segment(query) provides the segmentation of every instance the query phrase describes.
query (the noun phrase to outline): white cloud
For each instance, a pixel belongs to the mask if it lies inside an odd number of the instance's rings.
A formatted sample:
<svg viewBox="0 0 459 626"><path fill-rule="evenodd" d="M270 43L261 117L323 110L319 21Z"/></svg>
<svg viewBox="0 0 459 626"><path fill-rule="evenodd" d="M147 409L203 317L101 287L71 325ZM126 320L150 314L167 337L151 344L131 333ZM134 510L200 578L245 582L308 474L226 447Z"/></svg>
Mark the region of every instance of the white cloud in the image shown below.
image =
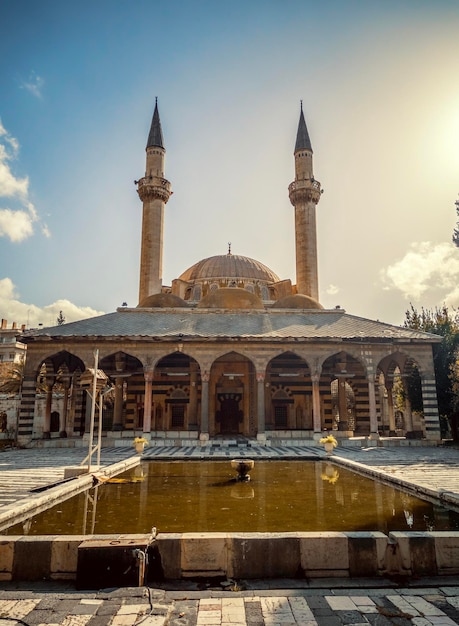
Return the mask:
<svg viewBox="0 0 459 626"><path fill-rule="evenodd" d="M15 176L9 163L17 158L19 151L19 142L9 134L0 121L0 198L7 198L17 201L19 209L13 209L8 206L0 206L0 237L4 236L9 238L12 242L19 242L31 236L34 231L33 223L39 221L37 211L29 199L29 177L20 178ZM44 236L49 236L49 230L45 224L42 229Z"/></svg>
<svg viewBox="0 0 459 626"><path fill-rule="evenodd" d="M330 284L326 290L327 295L328 295L332 296L337 294L340 292L340 288L333 284Z"/></svg>
<svg viewBox="0 0 459 626"><path fill-rule="evenodd" d="M5 197L19 197L21 200L27 198L28 194L28 188L29 182L27 177L23 178L19 178L15 177L10 168L8 161L16 158L17 152L8 150L8 146L4 144L0 144L0 196ZM3 141L8 144L8 136L3 135Z"/></svg>
<svg viewBox="0 0 459 626"><path fill-rule="evenodd" d="M42 90L44 86L44 79L40 76L32 69L27 79L20 80L20 87L27 90L34 96L41 99L42 97Z"/></svg>
<svg viewBox="0 0 459 626"><path fill-rule="evenodd" d="M54 326L59 315L61 310L67 323L103 314L103 312L94 310L90 307L76 305L68 300L64 299L57 300L51 304L41 307L31 304L21 302L15 286L9 277L0 279L0 308L2 312L2 317L8 320L9 327L12 322L17 322L18 326L25 323L28 328L36 328L40 323L44 326Z"/></svg>
<svg viewBox="0 0 459 626"><path fill-rule="evenodd" d="M405 298L419 301L422 296L427 297L429 291L433 291L440 296L439 305L443 302L456 306L459 299L459 289L457 285L459 281L459 250L451 243L434 244L430 242L421 242L419 243L412 243L409 250L402 259L382 270L381 277L386 289L398 289L404 294Z"/></svg>
<svg viewBox="0 0 459 626"><path fill-rule="evenodd" d="M33 225L34 217L29 213L22 210L0 209L0 236L8 236L12 242L20 242L33 234Z"/></svg>

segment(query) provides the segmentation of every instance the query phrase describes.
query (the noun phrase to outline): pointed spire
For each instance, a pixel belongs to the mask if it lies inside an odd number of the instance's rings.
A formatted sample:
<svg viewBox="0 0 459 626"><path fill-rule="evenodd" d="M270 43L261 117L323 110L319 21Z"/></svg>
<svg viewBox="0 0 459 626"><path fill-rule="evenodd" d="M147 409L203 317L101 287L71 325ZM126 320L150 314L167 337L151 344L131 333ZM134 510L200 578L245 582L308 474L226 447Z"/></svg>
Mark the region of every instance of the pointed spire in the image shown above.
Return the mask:
<svg viewBox="0 0 459 626"><path fill-rule="evenodd" d="M303 105L302 100L300 101L301 105L300 116L295 147L294 153L300 150L306 149L312 152L312 147L303 113Z"/></svg>
<svg viewBox="0 0 459 626"><path fill-rule="evenodd" d="M157 102L157 97L155 100L155 107L151 125L146 148L147 147L160 147L164 149L163 138L160 120Z"/></svg>

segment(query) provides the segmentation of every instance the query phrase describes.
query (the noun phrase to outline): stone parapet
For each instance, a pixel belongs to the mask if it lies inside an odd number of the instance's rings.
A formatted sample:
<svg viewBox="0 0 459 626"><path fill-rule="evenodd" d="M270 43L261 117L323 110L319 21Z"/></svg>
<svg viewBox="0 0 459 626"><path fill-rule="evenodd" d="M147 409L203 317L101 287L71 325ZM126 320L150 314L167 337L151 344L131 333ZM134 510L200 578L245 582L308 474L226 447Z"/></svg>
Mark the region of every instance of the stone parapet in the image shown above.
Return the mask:
<svg viewBox="0 0 459 626"><path fill-rule="evenodd" d="M342 533L338 532L244 533L209 533L159 534L153 544L149 535L144 536L145 541L150 540L150 560L154 565L147 576L147 580L213 577L217 576L238 579L269 578L371 577L392 576L456 576L459 572L459 531L445 532L392 532L388 536L380 532L362 532ZM92 539L97 541L98 549L105 544L110 551L116 542L134 537L138 541L142 539L141 535L105 536L0 536L0 581L73 580L77 577L79 545Z"/></svg>
<svg viewBox="0 0 459 626"><path fill-rule="evenodd" d="M166 203L167 203L171 194L171 185L169 181L164 178L156 176L143 177L138 182L138 192L139 196L142 201L158 199Z"/></svg>
<svg viewBox="0 0 459 626"><path fill-rule="evenodd" d="M310 202L317 204L320 199L321 193L322 193L319 181L312 179L302 179L294 181L290 184L288 189L289 193L289 198L293 206L295 206L301 203L306 203Z"/></svg>

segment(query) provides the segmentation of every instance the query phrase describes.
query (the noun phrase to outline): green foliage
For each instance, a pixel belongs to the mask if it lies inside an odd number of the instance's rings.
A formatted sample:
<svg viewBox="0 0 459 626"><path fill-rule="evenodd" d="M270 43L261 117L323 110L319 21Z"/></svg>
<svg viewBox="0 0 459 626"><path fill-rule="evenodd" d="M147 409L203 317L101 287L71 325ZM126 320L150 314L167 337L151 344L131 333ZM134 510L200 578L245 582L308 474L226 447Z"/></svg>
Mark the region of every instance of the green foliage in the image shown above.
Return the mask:
<svg viewBox="0 0 459 626"><path fill-rule="evenodd" d="M437 389L438 408L441 416L449 416L459 408L458 362L459 352L459 315L457 311L450 312L446 306L432 310L422 308L419 313L411 304L411 310L406 311L405 327L435 334L442 337L441 343L434 345L433 352ZM409 389L410 397L414 411L419 400L412 396Z"/></svg>
<svg viewBox="0 0 459 626"><path fill-rule="evenodd" d="M459 220L456 224L456 228L454 230L452 240L455 246L459 248ZM459 218L459 200L456 200L455 204L456 208L456 213Z"/></svg>
<svg viewBox="0 0 459 626"><path fill-rule="evenodd" d="M24 366L24 360L22 359L19 361L4 363L0 369L0 393L13 394L19 393L22 381Z"/></svg>
<svg viewBox="0 0 459 626"><path fill-rule="evenodd" d="M65 324L65 322L66 320L64 315L63 314L62 309L59 313L59 316L58 316L56 321L58 326Z"/></svg>

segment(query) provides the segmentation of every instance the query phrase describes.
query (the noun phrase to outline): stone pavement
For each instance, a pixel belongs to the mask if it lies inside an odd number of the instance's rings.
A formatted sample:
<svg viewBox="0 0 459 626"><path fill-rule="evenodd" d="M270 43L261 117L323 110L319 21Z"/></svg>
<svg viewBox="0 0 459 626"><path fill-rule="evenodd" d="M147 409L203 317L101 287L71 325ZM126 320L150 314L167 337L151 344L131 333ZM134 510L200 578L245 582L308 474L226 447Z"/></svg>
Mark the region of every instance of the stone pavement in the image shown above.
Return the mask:
<svg viewBox="0 0 459 626"><path fill-rule="evenodd" d="M21 499L29 497L32 489L38 489L64 479L64 468L69 466L78 465L83 461L87 453L87 448L58 448L36 449L0 449L0 507L17 502ZM133 447L128 447L104 449L101 454L101 467L105 467L133 456Z"/></svg>
<svg viewBox="0 0 459 626"><path fill-rule="evenodd" d="M0 587L0 625L49 626L169 626L337 626L345 625L365 626L443 626L459 624L459 587L440 583L422 588L365 587L365 581L350 586L351 581L333 581L333 587L327 587L328 579L317 586L299 586L297 581L271 581L270 588L262 582L247 584L246 590L222 590L217 588L193 589L191 583L175 589L148 588L123 588L93 592L75 591L68 586L47 583L29 585L27 589L3 583ZM344 582L348 587L335 587L338 582Z"/></svg>
<svg viewBox="0 0 459 626"><path fill-rule="evenodd" d="M361 469L370 472L372 476L380 476L403 486L415 488L418 493L440 497L448 503L459 505L459 449L448 447L373 447L360 449L338 448L336 455L338 463L344 463L347 467Z"/></svg>

